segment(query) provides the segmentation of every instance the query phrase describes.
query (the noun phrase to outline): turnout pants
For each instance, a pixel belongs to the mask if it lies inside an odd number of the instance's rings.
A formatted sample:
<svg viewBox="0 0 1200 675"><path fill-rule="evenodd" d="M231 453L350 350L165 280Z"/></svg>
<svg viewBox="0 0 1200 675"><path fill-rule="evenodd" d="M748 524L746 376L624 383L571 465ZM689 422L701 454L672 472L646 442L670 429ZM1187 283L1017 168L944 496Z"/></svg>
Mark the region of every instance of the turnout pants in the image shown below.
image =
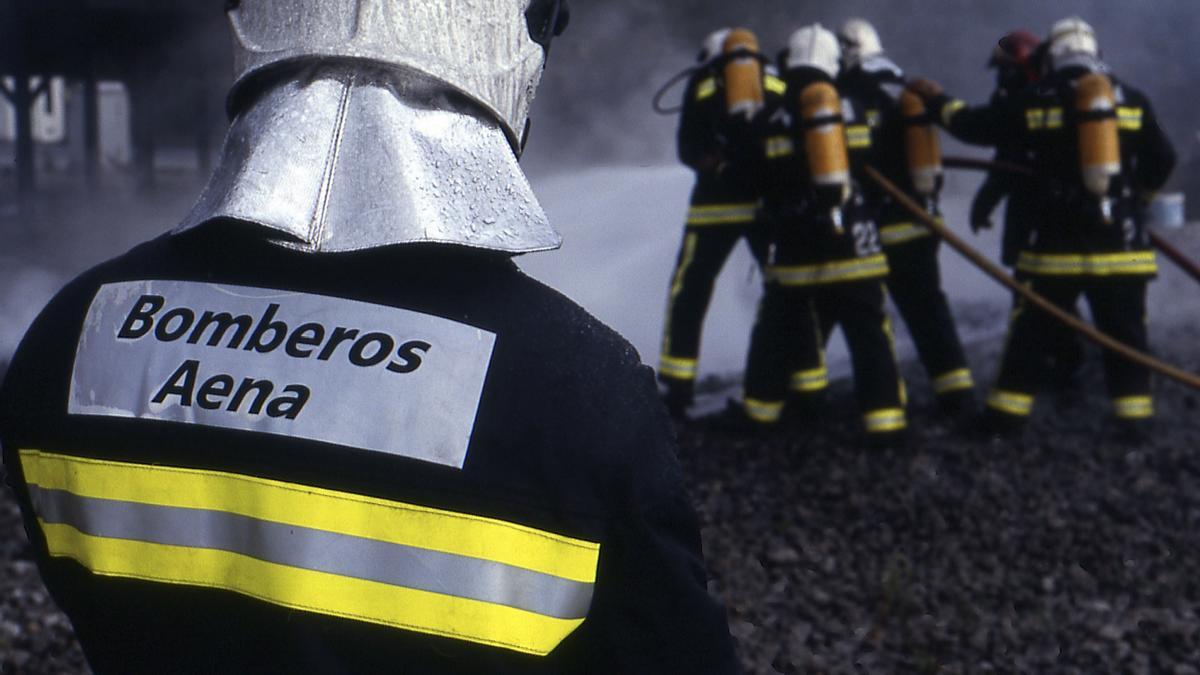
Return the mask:
<svg viewBox="0 0 1200 675"><path fill-rule="evenodd" d="M1141 351L1147 350L1146 305L1147 278L1138 276L1086 277L1034 277L1028 281L1032 289L1065 310L1071 311L1081 295L1086 298L1098 329L1119 341ZM1011 320L1008 342L1004 351L996 384L986 403L991 411L1017 418L1027 418L1032 412L1036 392L1043 383L1045 350L1054 344L1061 332L1057 322L1022 299L1018 301ZM1153 404L1150 392L1149 370L1106 350L1103 357L1108 392L1111 398L1114 416L1121 419L1145 419L1153 416Z"/></svg>
<svg viewBox="0 0 1200 675"><path fill-rule="evenodd" d="M824 284L791 286L774 279L767 284L752 338L745 383L745 403L747 415L758 422L772 424L780 419L785 403L803 406L809 398L821 396L829 384L817 315L829 317L842 326L850 353L854 372L856 396L868 434L900 433L906 426L904 385L897 366L890 323L884 310L885 293L881 279L865 279Z"/></svg>
<svg viewBox="0 0 1200 675"><path fill-rule="evenodd" d="M692 207L670 286L663 333L659 378L664 380L691 383L696 379L702 326L711 298L715 281L734 246L744 237L761 268L766 256L768 237L755 219L756 204L724 206ZM717 218L736 217L734 222L704 222L705 208Z"/></svg>
<svg viewBox="0 0 1200 675"><path fill-rule="evenodd" d="M890 272L887 285L892 299L908 329L938 400L972 396L974 383L941 282L940 269L937 256L940 240L932 236L921 237L885 246ZM901 224L883 228L884 242L888 242L888 234Z"/></svg>

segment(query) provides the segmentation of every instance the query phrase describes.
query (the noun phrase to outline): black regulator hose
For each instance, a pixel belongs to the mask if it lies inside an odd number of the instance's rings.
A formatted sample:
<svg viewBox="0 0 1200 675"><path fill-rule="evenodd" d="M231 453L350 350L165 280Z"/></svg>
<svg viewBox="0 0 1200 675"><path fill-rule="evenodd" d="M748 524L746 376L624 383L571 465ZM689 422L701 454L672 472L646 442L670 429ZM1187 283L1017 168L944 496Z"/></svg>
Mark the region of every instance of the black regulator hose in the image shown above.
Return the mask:
<svg viewBox="0 0 1200 675"><path fill-rule="evenodd" d="M704 66L693 66L685 69L671 78L659 89L653 98L652 103L653 110L658 114L666 116L678 114L684 108L682 103L675 107L669 108L663 107L662 100L671 89L675 87L678 83L689 78Z"/></svg>

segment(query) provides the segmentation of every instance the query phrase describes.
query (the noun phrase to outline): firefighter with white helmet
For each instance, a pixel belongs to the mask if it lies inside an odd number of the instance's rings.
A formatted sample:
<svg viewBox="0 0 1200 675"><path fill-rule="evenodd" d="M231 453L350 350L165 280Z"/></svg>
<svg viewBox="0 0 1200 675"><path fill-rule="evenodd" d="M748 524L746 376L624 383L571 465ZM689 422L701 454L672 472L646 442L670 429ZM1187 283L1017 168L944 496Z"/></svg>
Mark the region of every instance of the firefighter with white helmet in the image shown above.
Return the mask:
<svg viewBox="0 0 1200 675"><path fill-rule="evenodd" d="M559 242L517 164L531 100L551 41L567 25L566 5L556 0L481 0L465 4L411 0L243 0L230 8L239 71L231 103L232 125L219 168L184 225L82 275L59 293L28 331L0 391L0 443L40 570L96 673L611 673L740 671L723 611L707 594L696 519L687 500L652 373L624 340L569 301L519 272L510 256L556 248Z"/></svg>
<svg viewBox="0 0 1200 675"><path fill-rule="evenodd" d="M864 194L876 212L880 235L889 263L888 291L907 327L929 379L940 411L955 418L968 414L975 408L974 382L942 284L938 255L940 241L929 228L913 221L912 217L872 182L864 180ZM838 34L843 50L843 69L837 83L846 94L862 102L875 146L874 163L877 169L937 215L942 178L941 160L936 131L918 96L906 95L904 72L885 54L876 29L861 18L845 22Z"/></svg>
<svg viewBox="0 0 1200 675"><path fill-rule="evenodd" d="M786 413L810 424L821 412L828 377L818 316L841 326L851 353L857 397L869 440L881 446L901 443L907 425L904 396L884 305L884 283L888 270L873 220L854 177L853 168L871 148L857 100L842 97L833 85L839 69L839 46L834 35L817 23L795 31L781 62L789 92L780 107L767 111L762 147L763 161L764 206L772 224L772 256L768 262L763 299L748 359L742 415L761 429L777 423Z"/></svg>
<svg viewBox="0 0 1200 675"><path fill-rule="evenodd" d="M757 113L783 94L783 83L761 56L756 36L746 29L722 28L705 38L699 59L685 91L677 138L679 159L696 174L683 236L668 294L658 374L666 389L664 400L673 418L683 419L693 399L700 350L702 326L717 277L734 246L744 238L760 266L766 254L766 231L759 219L760 192L752 173L753 140L750 135Z"/></svg>
<svg viewBox="0 0 1200 675"><path fill-rule="evenodd" d="M1174 152L1145 94L1111 75L1100 54L1094 30L1083 20L1073 16L1055 23L1046 41L1047 73L1037 85L1003 106L970 107L942 93L935 83L923 81L916 83L950 132L968 142L990 145L1017 144L1024 148L1034 174L1031 212L1033 234L1017 254L1016 269L1034 290L1064 308L1072 308L1080 296L1086 297L1099 330L1138 350L1147 349L1146 286L1158 271L1155 256L1149 244L1142 213L1143 206L1169 177L1175 162ZM988 399L988 428L1000 431L1018 430L1033 411L1034 398L1043 376L1041 352L1056 330L1050 318L1021 302L1014 314L997 381ZM1107 351L1104 365L1118 434L1136 438L1144 436L1154 412L1148 370Z"/></svg>

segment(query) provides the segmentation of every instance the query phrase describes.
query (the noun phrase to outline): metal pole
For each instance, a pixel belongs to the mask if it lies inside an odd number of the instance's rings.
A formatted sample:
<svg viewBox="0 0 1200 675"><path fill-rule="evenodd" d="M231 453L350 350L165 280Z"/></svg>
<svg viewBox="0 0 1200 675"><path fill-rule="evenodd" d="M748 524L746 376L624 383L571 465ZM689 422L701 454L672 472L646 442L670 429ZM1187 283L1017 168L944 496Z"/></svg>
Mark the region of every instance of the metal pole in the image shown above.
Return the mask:
<svg viewBox="0 0 1200 675"><path fill-rule="evenodd" d="M865 169L867 175L916 218L939 235L952 247L985 273L1035 306L1100 346L1114 352L1131 361L1194 389L1200 390L1200 377L1171 365L1134 349L1102 333L1016 281L997 265L970 246L946 226L932 216L869 164Z"/></svg>

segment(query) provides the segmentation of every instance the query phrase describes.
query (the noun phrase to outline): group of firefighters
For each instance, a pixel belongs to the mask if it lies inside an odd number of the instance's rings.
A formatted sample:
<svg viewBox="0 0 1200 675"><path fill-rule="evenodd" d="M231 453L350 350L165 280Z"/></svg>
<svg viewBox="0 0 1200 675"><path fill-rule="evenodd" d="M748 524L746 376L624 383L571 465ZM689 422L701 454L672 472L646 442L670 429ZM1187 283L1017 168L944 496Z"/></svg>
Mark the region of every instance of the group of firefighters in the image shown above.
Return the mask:
<svg viewBox="0 0 1200 675"><path fill-rule="evenodd" d="M764 287L747 360L743 400L721 416L726 425L754 433L789 423L812 424L823 415L829 377L823 353L833 328L840 325L850 351L857 399L869 439L888 446L905 438L907 391L899 371L885 301L890 296L911 335L942 414L951 421L974 420L979 413L973 378L942 285L938 260L940 236L867 174L873 168L938 220L943 168L937 126L964 142L995 148L996 162L971 206L971 230L989 228L992 211L1006 198L1002 258L1023 284L1070 312L1085 295L1097 328L1138 351L1147 349L1145 286L1158 270L1143 221L1144 206L1167 180L1176 160L1146 96L1114 76L1101 58L1094 29L1079 17L1057 21L1044 41L1023 29L1002 37L990 57L998 83L989 103L973 106L948 95L930 79L910 80L885 53L877 30L864 19L848 20L836 34L815 23L795 31L775 64L762 55L756 37L746 29L721 29L707 37L685 91L678 136L679 157L697 173L685 233L670 288L659 372L669 413L683 420L693 400L702 325L717 274L735 244L744 237L763 272ZM1069 378L1080 362L1079 343L1070 332L1017 296L998 375L976 428L995 435L1020 432L1032 409L1046 372ZM1117 433L1142 438L1154 414L1147 369L1106 352L1105 371Z"/></svg>

